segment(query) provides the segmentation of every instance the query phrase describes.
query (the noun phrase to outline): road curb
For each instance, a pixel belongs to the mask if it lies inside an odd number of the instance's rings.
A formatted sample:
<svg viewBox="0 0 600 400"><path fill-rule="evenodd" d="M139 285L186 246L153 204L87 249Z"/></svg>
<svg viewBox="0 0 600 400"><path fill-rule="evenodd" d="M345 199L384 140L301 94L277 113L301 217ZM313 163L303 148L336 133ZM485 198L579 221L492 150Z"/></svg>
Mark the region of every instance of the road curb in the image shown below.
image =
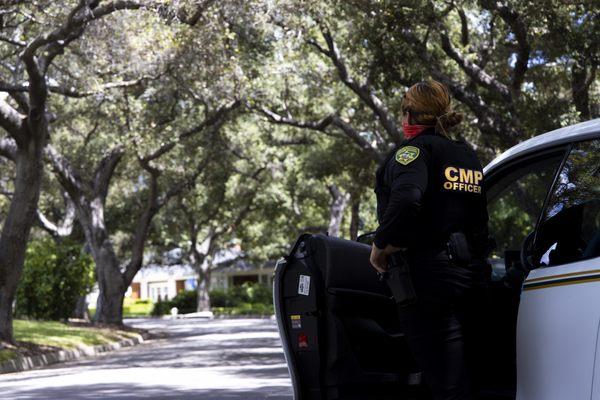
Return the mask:
<svg viewBox="0 0 600 400"><path fill-rule="evenodd" d="M114 351L126 347L134 346L144 342L144 338L138 334L137 336L112 343L92 346L82 346L75 349L67 349L55 351L40 355L25 357L20 357L0 363L0 374L4 374L9 373L25 371L40 367L63 362L70 361L89 356L94 356L99 354Z"/></svg>

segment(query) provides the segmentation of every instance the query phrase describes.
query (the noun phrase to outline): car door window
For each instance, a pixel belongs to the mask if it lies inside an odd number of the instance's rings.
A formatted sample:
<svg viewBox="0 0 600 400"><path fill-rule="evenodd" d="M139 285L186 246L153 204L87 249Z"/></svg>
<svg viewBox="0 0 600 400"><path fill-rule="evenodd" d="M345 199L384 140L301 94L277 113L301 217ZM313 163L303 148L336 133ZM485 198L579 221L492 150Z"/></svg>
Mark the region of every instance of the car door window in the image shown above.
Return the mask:
<svg viewBox="0 0 600 400"><path fill-rule="evenodd" d="M534 258L539 266L553 266L596 257L600 257L600 140L592 140L575 144L569 154L558 176L546 206L534 245Z"/></svg>
<svg viewBox="0 0 600 400"><path fill-rule="evenodd" d="M507 268L511 267L520 260L520 251L525 238L533 232L540 215L544 202L562 158L562 152L533 162L524 162L519 166L509 166L505 171L502 177L495 181L488 190L489 230L496 243L496 248L492 251L490 261L493 267L493 278L501 279Z"/></svg>

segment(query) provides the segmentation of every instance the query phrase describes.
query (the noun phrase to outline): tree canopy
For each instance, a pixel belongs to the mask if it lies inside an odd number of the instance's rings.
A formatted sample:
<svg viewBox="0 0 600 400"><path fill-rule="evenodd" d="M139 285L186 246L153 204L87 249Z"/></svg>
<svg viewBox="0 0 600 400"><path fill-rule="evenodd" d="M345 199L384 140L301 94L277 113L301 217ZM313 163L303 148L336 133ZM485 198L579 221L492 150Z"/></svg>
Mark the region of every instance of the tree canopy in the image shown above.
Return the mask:
<svg viewBox="0 0 600 400"><path fill-rule="evenodd" d="M29 236L68 237L84 245L93 256L100 292L97 318L102 322L121 323L123 294L148 255L176 247L183 249L202 277L209 270L213 253L235 240L253 262L260 263L279 258L301 231L323 231L349 238L375 228L373 176L376 165L402 137L400 105L405 88L421 80L434 78L446 84L453 94L454 108L465 114L465 122L452 134L471 143L485 162L520 141L556 128L600 116L600 85L596 77L600 58L599 12L592 1L388 0L344 1L288 0L166 1L107 0L5 1L0 6L0 173L3 197L0 201L0 340L12 341L10 308L21 276Z"/></svg>

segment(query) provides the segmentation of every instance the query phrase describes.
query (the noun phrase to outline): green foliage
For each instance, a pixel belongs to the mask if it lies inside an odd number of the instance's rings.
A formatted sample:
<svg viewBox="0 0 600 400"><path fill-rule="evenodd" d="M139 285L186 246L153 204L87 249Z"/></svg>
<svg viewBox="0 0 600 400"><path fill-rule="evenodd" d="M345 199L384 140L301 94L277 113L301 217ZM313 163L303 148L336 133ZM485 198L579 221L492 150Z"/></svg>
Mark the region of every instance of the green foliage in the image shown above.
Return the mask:
<svg viewBox="0 0 600 400"><path fill-rule="evenodd" d="M153 304L151 300L134 300L129 298L125 298L123 305L123 314L124 318L130 317L145 316L150 315L153 308Z"/></svg>
<svg viewBox="0 0 600 400"><path fill-rule="evenodd" d="M172 307L169 301L165 301L159 300L159 301L155 303L152 309L151 314L151 315L156 317L164 315L169 314Z"/></svg>
<svg viewBox="0 0 600 400"><path fill-rule="evenodd" d="M231 297L228 295L229 291L222 289L215 289L211 290L209 295L212 308L213 307L229 307L234 305L232 302Z"/></svg>
<svg viewBox="0 0 600 400"><path fill-rule="evenodd" d="M23 341L45 346L54 346L64 348L75 348L82 345L91 346L103 344L121 340L136 335L129 332L116 330L105 328L97 328L81 326L74 326L58 322L46 321L14 320L14 330L16 340Z"/></svg>
<svg viewBox="0 0 600 400"><path fill-rule="evenodd" d="M247 282L240 286L236 286L225 289L215 289L210 291L211 308L215 313L235 315L239 314L243 315L254 314L268 314L272 313L272 291L271 287L259 284L252 284ZM190 313L196 311L197 299L197 291L182 291L175 297L168 301L162 301L155 303L151 314L154 316L169 314L172 307L177 307L180 313Z"/></svg>
<svg viewBox="0 0 600 400"><path fill-rule="evenodd" d="M79 297L88 294L94 284L93 273L93 262L91 256L84 253L80 244L65 240L59 243L47 238L36 240L30 243L27 250L23 276L17 292L16 315L37 319L54 320L66 319L72 315Z"/></svg>
<svg viewBox="0 0 600 400"><path fill-rule="evenodd" d="M272 304L272 288L269 286L258 284L252 284L247 282L243 284L244 285L231 287L227 289L215 289L210 292L211 306L214 307L237 307L244 303L251 304Z"/></svg>
<svg viewBox="0 0 600 400"><path fill-rule="evenodd" d="M193 290L184 291L179 292L172 300L168 301L171 307L175 307L179 310L177 311L182 314L195 312L197 308L197 292Z"/></svg>
<svg viewBox="0 0 600 400"><path fill-rule="evenodd" d="M178 309L178 313L183 314L195 312L197 308L197 292L192 290L185 290L178 293L173 299L165 301L159 301L155 303L151 313L152 316L159 316L171 313L171 308L175 307Z"/></svg>
<svg viewBox="0 0 600 400"><path fill-rule="evenodd" d="M399 123L402 92L418 80L440 75L452 87L454 107L465 114L465 121L456 135L473 143L486 162L515 142L549 130L599 115L598 44L598 21L593 2L530 1L474 2L367 0L340 1L294 0L231 0L211 3L193 28L181 23L179 15L194 15L195 2L187 0L113 14L85 25L90 31L67 46L48 71L47 81L58 87L49 98L48 111L58 116L52 124L52 144L84 179L91 182L103 156L122 145L125 153L110 181L103 221L120 260L130 259L136 225L151 191L150 178L137 161L188 132L193 132L210 114L238 98L244 105L213 127L185 137L164 156L151 161L151 168L160 172L157 189L161 204L175 185L202 166L194 185L163 207L149 228L149 242L156 253L179 246L188 254L210 236L212 250L202 255L208 257L237 239L250 261L257 264L280 257L299 233L326 231L330 216L328 187L335 185L359 204L360 234L377 227L372 186L376 162L357 140L362 138L381 154L393 143L372 104L383 104L393 122ZM26 73L18 57L23 48L18 42L30 43L49 26L60 26L76 2L16 2L0 7L2 35L15 41L0 41L0 57L13 75L8 83L26 82ZM499 245L516 248L535 222L532 212L518 213L523 202L516 196L499 201L491 211L493 232L503 241ZM50 274L36 272L33 278L26 270L23 287L31 288L38 279L41 290L21 289L17 312L24 313L54 301ZM245 287L210 292L214 307L241 307L245 304L270 304L270 289ZM54 222L63 218L63 192L57 179L46 177L39 209ZM321 26L328 29L344 64L342 73L328 54ZM527 51L526 69L515 83L515 68L519 52ZM263 107L299 124L273 123L262 111ZM2 164L0 173L11 191L12 164ZM175 299L152 306L154 315L168 313ZM347 206L342 223L342 236L348 237L351 213ZM91 94L71 97L60 95L60 88ZM5 215L9 201L0 197L0 216ZM357 95L351 83L368 89L368 95ZM40 257L36 265L53 265L52 259ZM189 293L178 308L183 311L193 295ZM125 312L136 313L137 304L123 307ZM320 123L335 115L338 125ZM474 74L465 67L473 64L482 71ZM358 133L352 136L339 126L347 126ZM205 258L196 257L198 269Z"/></svg>
<svg viewBox="0 0 600 400"><path fill-rule="evenodd" d="M227 316L250 315L271 315L275 312L272 304L259 304L243 303L239 305L234 307L214 307L212 310L215 316L221 316L219 315Z"/></svg>
<svg viewBox="0 0 600 400"><path fill-rule="evenodd" d="M48 321L14 320L13 324L15 340L22 342L26 342L41 346L49 346L70 349L85 346L92 346L106 344L130 338L137 334L129 332L111 329L82 326L74 326L58 322ZM8 349L0 350L0 363L19 356L21 352Z"/></svg>

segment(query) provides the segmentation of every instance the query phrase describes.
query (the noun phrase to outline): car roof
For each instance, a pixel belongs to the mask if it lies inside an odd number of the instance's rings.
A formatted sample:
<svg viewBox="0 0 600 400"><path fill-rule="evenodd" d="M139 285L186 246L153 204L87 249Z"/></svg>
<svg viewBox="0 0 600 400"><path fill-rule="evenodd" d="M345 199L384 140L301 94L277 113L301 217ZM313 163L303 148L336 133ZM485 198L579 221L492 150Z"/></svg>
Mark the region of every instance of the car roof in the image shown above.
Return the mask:
<svg viewBox="0 0 600 400"><path fill-rule="evenodd" d="M489 163L484 169L484 173L488 173L499 165L522 156L552 147L577 141L600 137L600 117L592 120L572 125L554 130L531 138L512 147L504 152Z"/></svg>

